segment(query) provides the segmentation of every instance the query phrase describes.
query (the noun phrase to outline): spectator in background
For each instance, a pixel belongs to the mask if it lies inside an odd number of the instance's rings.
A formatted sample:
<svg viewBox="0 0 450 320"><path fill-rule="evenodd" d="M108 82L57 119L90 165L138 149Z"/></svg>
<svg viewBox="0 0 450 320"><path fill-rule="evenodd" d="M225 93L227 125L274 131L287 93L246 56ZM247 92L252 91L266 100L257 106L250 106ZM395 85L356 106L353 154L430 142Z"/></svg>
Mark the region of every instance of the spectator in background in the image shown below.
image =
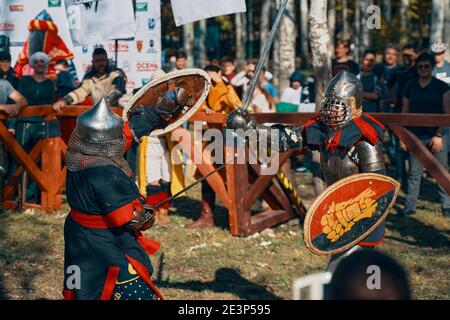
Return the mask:
<svg viewBox="0 0 450 320"><path fill-rule="evenodd" d="M235 70L236 68L235 62L233 58L229 57L223 57L220 62L222 76L226 77L227 81L230 83L233 78L236 74Z"/></svg>
<svg viewBox="0 0 450 320"><path fill-rule="evenodd" d="M264 72L264 68L259 77L259 81L256 86L251 103L251 108L253 112L262 113L274 112L275 108L274 100L270 93L265 89L261 85L266 82Z"/></svg>
<svg viewBox="0 0 450 320"><path fill-rule="evenodd" d="M354 61L350 59L349 52L350 50L348 42L343 40L337 42L335 50L335 59L332 59L332 77L333 77L342 71L347 71L352 73L356 75L359 73L359 69L358 64Z"/></svg>
<svg viewBox="0 0 450 320"><path fill-rule="evenodd" d="M290 83L290 87L286 88L283 92L281 96L280 103L277 104L277 112L298 112L300 106L302 94L302 84L304 83L304 79L301 74L297 69L291 75L289 79Z"/></svg>
<svg viewBox="0 0 450 320"><path fill-rule="evenodd" d="M434 55L435 67L433 68L432 75L438 79L441 80L450 85L450 63L445 60L445 55L446 47L445 43L437 42L432 44L431 49L432 54Z"/></svg>
<svg viewBox="0 0 450 320"><path fill-rule="evenodd" d="M403 91L403 113L432 113L437 114L450 113L450 90L448 85L444 82L432 76L432 69L434 64L434 60L431 54L424 52L417 57L416 66L419 77L408 82ZM408 129L418 137L424 145L428 146L439 162L446 168L448 155L443 135L443 127L409 127ZM416 204L420 191L420 185L423 172L423 166L411 152L409 155L410 166L408 174L408 188L405 201L405 207L402 213L404 215L414 214L416 208ZM442 212L445 217L450 217L450 197L440 185L438 191L441 204ZM401 148L407 152L406 146L401 142Z"/></svg>
<svg viewBox="0 0 450 320"><path fill-rule="evenodd" d="M411 292L408 277L405 271L394 259L378 251L365 249L355 252L344 258L337 266L333 274L329 287L329 292L327 296L327 300L411 300ZM380 272L377 278L375 272ZM369 284L374 286L370 288Z"/></svg>
<svg viewBox="0 0 450 320"><path fill-rule="evenodd" d="M14 116L19 113L21 108L25 106L27 103L26 99L16 90L13 87L10 82L4 79L0 79L0 111L4 112L10 117ZM1 206L2 197L2 193L4 178L7 174L6 169L6 159L7 159L4 146L2 141L0 139L0 214L4 212ZM8 101L13 101L13 104L8 104L7 105ZM15 132L10 132L13 134Z"/></svg>
<svg viewBox="0 0 450 320"><path fill-rule="evenodd" d="M375 65L374 70L375 75L379 78L380 86L381 89L380 94L380 112L393 112L395 105L395 101L394 97L391 92L387 89L387 84L392 76L399 70L400 70L404 67L398 63L399 55L399 49L397 46L390 44L385 48L383 58L383 62Z"/></svg>
<svg viewBox="0 0 450 320"><path fill-rule="evenodd" d="M446 47L445 43L437 42L433 43L430 49L434 57L435 65L431 74L438 79L443 81L449 85L450 85L450 63L445 60L445 55ZM445 127L444 134L447 145L447 151L450 152L450 127Z"/></svg>
<svg viewBox="0 0 450 320"><path fill-rule="evenodd" d="M263 69L262 75L260 78L260 84L261 88L267 91L270 95L273 102L273 104L277 104L279 102L279 98L277 89L276 88L269 80L266 76L265 73L265 69Z"/></svg>
<svg viewBox="0 0 450 320"><path fill-rule="evenodd" d="M378 112L379 87L378 86L378 78L373 71L375 63L376 55L373 50L366 50L363 55L362 60L362 67L361 71L357 76L360 80L363 86L364 91L363 96L363 112Z"/></svg>
<svg viewBox="0 0 450 320"><path fill-rule="evenodd" d="M409 81L418 77L415 65L417 57L414 47L412 45L408 45L403 48L402 56L403 54L403 61L405 68L398 70L392 75L387 83L387 88L391 96L395 96L395 106L392 112L401 113L403 100L402 95L404 88ZM395 163L396 171L396 178L401 182L405 182L406 175L405 174L405 162L407 155L400 147L400 141L390 130L390 140L388 143L389 154Z"/></svg>
<svg viewBox="0 0 450 320"><path fill-rule="evenodd" d="M244 70L235 75L235 76L231 81L231 83L235 88L240 97L244 99L247 93L248 87L249 89L250 82L253 77L258 61L254 59L250 59L252 60L248 60L244 68ZM265 78L270 80L272 78L272 74L263 68L261 74L263 74Z"/></svg>
<svg viewBox="0 0 450 320"><path fill-rule="evenodd" d="M21 79L18 91L25 97L30 106L36 106L53 104L55 101L55 82L47 77L47 72L49 64L49 58L44 52L36 52L30 58L30 65L35 73L31 76L25 76ZM30 152L39 139L43 138L47 132L52 131L51 134L59 134L59 132L53 132L50 128L59 131L59 120L49 121L44 121L41 116L33 116L31 117L21 117L16 119L15 128L16 139L26 152ZM27 187L26 174L24 174L23 183L27 188L27 192L25 196L25 200L33 198L36 203L38 203L39 197L39 190L34 182L30 183Z"/></svg>
<svg viewBox="0 0 450 320"><path fill-rule="evenodd" d="M176 70L181 70L186 69L187 65L187 56L185 52L183 51L178 51L175 56L175 64Z"/></svg>
<svg viewBox="0 0 450 320"><path fill-rule="evenodd" d="M400 113L402 109L402 93L405 86L409 81L418 77L417 71L415 65L417 57L417 53L412 45L407 45L403 48L402 52L404 67L398 70L392 75L387 83L387 87L390 91L390 95L395 97L395 103L394 112Z"/></svg>
<svg viewBox="0 0 450 320"><path fill-rule="evenodd" d="M56 81L56 98L62 98L68 94L75 89L75 80L73 76L69 71L69 66L66 60L62 59L57 61L55 65L55 71L57 76Z"/></svg>
<svg viewBox="0 0 450 320"><path fill-rule="evenodd" d="M11 67L11 56L10 52L6 51L1 51L0 54L0 79L3 79L8 81L16 91L19 87L19 79L14 73L12 68Z"/></svg>
<svg viewBox="0 0 450 320"><path fill-rule="evenodd" d="M59 101L54 104L53 109L58 112L67 105L70 105L82 103L86 98L91 97L95 103L103 97L105 97L109 105L113 106L118 104L118 101L122 95L126 92L126 76L122 70L109 65L107 53L103 47L97 47L94 51L92 57L92 69L88 72L85 75L80 86L67 94Z"/></svg>

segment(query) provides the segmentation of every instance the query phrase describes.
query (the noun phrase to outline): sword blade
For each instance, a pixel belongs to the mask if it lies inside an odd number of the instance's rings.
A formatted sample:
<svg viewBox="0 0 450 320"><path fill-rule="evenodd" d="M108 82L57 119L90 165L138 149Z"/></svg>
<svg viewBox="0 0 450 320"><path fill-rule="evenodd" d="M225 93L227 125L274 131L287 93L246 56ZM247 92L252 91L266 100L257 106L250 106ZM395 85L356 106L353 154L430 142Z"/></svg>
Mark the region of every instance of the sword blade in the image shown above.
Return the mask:
<svg viewBox="0 0 450 320"><path fill-rule="evenodd" d="M247 92L244 103L242 109L247 110L252 100L253 94L256 88L258 82L259 76L266 61L269 55L271 47L274 41L276 32L280 23L282 15L283 14L289 0L285 0L280 7L274 22L271 29L268 40L265 45L262 53L258 63L255 69L255 71L250 83L250 86Z"/></svg>

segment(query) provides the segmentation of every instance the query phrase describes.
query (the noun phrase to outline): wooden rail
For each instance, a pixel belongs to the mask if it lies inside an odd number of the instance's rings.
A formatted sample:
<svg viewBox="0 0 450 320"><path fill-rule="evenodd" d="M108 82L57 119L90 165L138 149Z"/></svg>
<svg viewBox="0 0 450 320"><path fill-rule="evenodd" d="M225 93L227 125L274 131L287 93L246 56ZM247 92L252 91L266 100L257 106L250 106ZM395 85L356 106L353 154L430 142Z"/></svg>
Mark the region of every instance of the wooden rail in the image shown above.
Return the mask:
<svg viewBox="0 0 450 320"><path fill-rule="evenodd" d="M215 173L206 179L229 212L230 231L233 235L246 236L285 221L296 215L303 215L305 210L302 206L298 207L294 205L274 175L264 175L259 165L246 163L240 164L226 165L224 174ZM13 198L17 192L19 177L25 170L30 178L36 182L41 191L41 204L24 203L22 208L37 207L48 212L57 210L62 206L61 196L64 191L66 170L63 162L67 146L60 137L41 139L28 154L23 149L8 131L4 124L0 121L0 138L17 162L19 166L3 189L3 206L10 209L17 209L17 203ZM417 158L437 182L450 194L450 174L435 158L429 150L417 139L418 138L402 126L450 126L450 115L434 114L397 114L377 113L372 115L392 130ZM50 106L40 106L38 107L28 107L21 111L18 117L41 116L46 120L69 117L75 117L89 108L89 106L79 106L67 107L61 113L55 114ZM253 114L258 123L279 123L300 125L318 114L314 113L266 113L268 114ZM194 143L185 129L179 128L174 131L173 137L182 137L179 143L189 157L193 157L194 152L199 152L200 145ZM202 121L216 125L226 125L226 116L218 113L210 115L200 112L191 118L189 122ZM255 214L250 211L257 198L263 198L269 206L269 210ZM215 169L213 164L203 161L197 167L203 176ZM240 151L237 146L225 146L226 159ZM291 151L280 154L280 168L290 155ZM122 112L122 108L112 108L119 116ZM4 120L8 117L0 112L0 120Z"/></svg>

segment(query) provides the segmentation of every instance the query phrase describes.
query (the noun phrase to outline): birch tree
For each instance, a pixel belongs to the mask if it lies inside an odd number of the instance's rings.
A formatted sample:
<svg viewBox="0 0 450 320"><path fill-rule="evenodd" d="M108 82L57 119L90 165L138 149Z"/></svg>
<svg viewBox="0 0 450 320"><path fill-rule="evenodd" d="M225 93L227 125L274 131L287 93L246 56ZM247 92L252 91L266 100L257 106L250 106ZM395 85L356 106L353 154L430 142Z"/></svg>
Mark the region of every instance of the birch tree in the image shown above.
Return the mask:
<svg viewBox="0 0 450 320"><path fill-rule="evenodd" d="M400 39L400 43L402 46L406 45L408 41L409 29L408 9L409 5L409 0L401 0L400 7L400 35L401 35ZM443 0L437 0L440 2ZM434 0L433 3L435 2Z"/></svg>
<svg viewBox="0 0 450 320"><path fill-rule="evenodd" d="M243 17L244 17L243 13L239 13L234 15L235 21L235 33L236 55L236 59L239 64L241 64L245 59L245 44L243 36L244 32L243 21Z"/></svg>
<svg viewBox="0 0 450 320"><path fill-rule="evenodd" d="M361 46L360 41L361 26L360 11L360 2L359 0L355 0L354 15L353 30L352 35L353 35L352 39L354 46L353 54L353 58L355 61L359 61L359 51Z"/></svg>
<svg viewBox="0 0 450 320"><path fill-rule="evenodd" d="M326 86L331 76L331 53L328 49L330 44L330 36L328 31L327 18L327 0L315 0L310 2L309 21L309 35L312 54L312 58L316 90L315 103L316 101L316 111L319 111L321 102L324 96ZM320 168L320 152L314 151L312 155L313 165L313 181L316 194L320 194L326 187Z"/></svg>
<svg viewBox="0 0 450 320"><path fill-rule="evenodd" d="M277 45L274 51L274 59L273 70L274 76L273 83L281 90L289 86L289 77L295 69L295 53L296 35L295 12L295 1L292 0L287 3L286 9L281 19L277 39ZM277 0L277 8L281 6L281 1Z"/></svg>
<svg viewBox="0 0 450 320"><path fill-rule="evenodd" d="M327 0L316 0L310 2L309 21L309 35L312 54L312 60L316 85L316 111L318 111L320 107L320 102L323 97L326 85L330 79L331 75L331 53L328 49L329 47L330 37L327 24Z"/></svg>
<svg viewBox="0 0 450 320"><path fill-rule="evenodd" d="M268 37L270 25L270 17L272 2L271 0L264 0L266 1L262 1L261 18L260 31L260 52L259 56L261 56L264 46L265 41Z"/></svg>
<svg viewBox="0 0 450 320"><path fill-rule="evenodd" d="M342 13L342 19L343 29L342 27L343 33L343 39L347 40L350 38L349 35L348 17L347 0L342 0L342 4L343 8Z"/></svg>
<svg viewBox="0 0 450 320"><path fill-rule="evenodd" d="M308 44L309 40L308 35L308 0L300 0L300 38L301 50L302 64L304 67L307 58L309 49L308 48Z"/></svg>
<svg viewBox="0 0 450 320"><path fill-rule="evenodd" d="M446 9L445 6L446 1L440 0L432 0L432 11L430 29L430 46L434 42L443 41L444 27L444 18L445 20L444 14ZM448 13L448 7L447 10Z"/></svg>
<svg viewBox="0 0 450 320"><path fill-rule="evenodd" d="M336 24L336 0L328 0L328 28L330 35L331 40L330 43L330 48L331 52L334 52L334 44Z"/></svg>
<svg viewBox="0 0 450 320"><path fill-rule="evenodd" d="M445 0L445 4L444 2L445 8L444 16L445 18L444 27L443 42L447 44L449 44L450 42L450 0ZM450 50L446 50L446 54L445 52L446 58L448 60L450 60Z"/></svg>
<svg viewBox="0 0 450 320"><path fill-rule="evenodd" d="M383 16L385 19L387 25L389 25L391 21L391 0L383 0Z"/></svg>
<svg viewBox="0 0 450 320"><path fill-rule="evenodd" d="M194 43L195 39L194 28L194 23L188 23L184 25L183 26L183 48L187 56L188 61L187 62L189 66L193 66L194 56Z"/></svg>
<svg viewBox="0 0 450 320"><path fill-rule="evenodd" d="M199 59L199 63L200 67L205 65L207 60L206 45L206 35L207 23L206 19L204 19L199 21L199 54L200 52Z"/></svg>

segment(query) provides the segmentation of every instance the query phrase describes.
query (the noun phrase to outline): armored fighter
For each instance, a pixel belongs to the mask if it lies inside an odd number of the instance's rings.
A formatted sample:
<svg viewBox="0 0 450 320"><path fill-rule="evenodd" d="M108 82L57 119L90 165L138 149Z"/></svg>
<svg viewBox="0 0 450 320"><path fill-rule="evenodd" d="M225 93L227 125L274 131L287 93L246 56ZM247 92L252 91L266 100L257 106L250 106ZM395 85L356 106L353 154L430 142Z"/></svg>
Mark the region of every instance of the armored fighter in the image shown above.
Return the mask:
<svg viewBox="0 0 450 320"><path fill-rule="evenodd" d="M327 184L331 185L346 177L360 173L374 173L385 174L385 167L382 146L382 141L384 129L383 125L369 115L362 113L362 97L363 91L361 83L353 74L343 71L331 79L327 87L320 111L320 115L306 122L303 128L290 126L278 125L270 127L278 130L277 139L270 142L278 144L279 151L286 151L290 149L306 147L320 151L321 157L321 168ZM238 109L228 117L228 127L234 129L263 128L255 124L246 111L242 109ZM382 221L375 230L357 245L372 247L382 243L384 236L384 221ZM324 228L330 232L332 228L341 223L348 224L353 222L351 218L345 216L348 221L334 220L329 228ZM331 260L335 260L336 254Z"/></svg>
<svg viewBox="0 0 450 320"><path fill-rule="evenodd" d="M192 104L191 93L172 81L170 86L165 82L160 84L158 92L152 91L151 85L144 87L140 95L152 102L130 108L125 121L112 112L104 99L78 117L76 127L70 138L66 158L67 170L67 199L71 209L64 226L65 250L65 274L63 295L66 299L147 300L163 297L151 281L152 265L148 255L159 250L159 242L144 238L141 232L151 227L154 221L154 210L145 204L145 200L140 195L129 167L123 156L133 140L140 141L142 136L147 136L157 129L164 130L170 124L177 126L180 119L186 120L186 110L197 108L201 104L203 97L198 94L195 98L197 103ZM171 76L167 75L166 80L171 80ZM210 79L203 78L207 84Z"/></svg>

